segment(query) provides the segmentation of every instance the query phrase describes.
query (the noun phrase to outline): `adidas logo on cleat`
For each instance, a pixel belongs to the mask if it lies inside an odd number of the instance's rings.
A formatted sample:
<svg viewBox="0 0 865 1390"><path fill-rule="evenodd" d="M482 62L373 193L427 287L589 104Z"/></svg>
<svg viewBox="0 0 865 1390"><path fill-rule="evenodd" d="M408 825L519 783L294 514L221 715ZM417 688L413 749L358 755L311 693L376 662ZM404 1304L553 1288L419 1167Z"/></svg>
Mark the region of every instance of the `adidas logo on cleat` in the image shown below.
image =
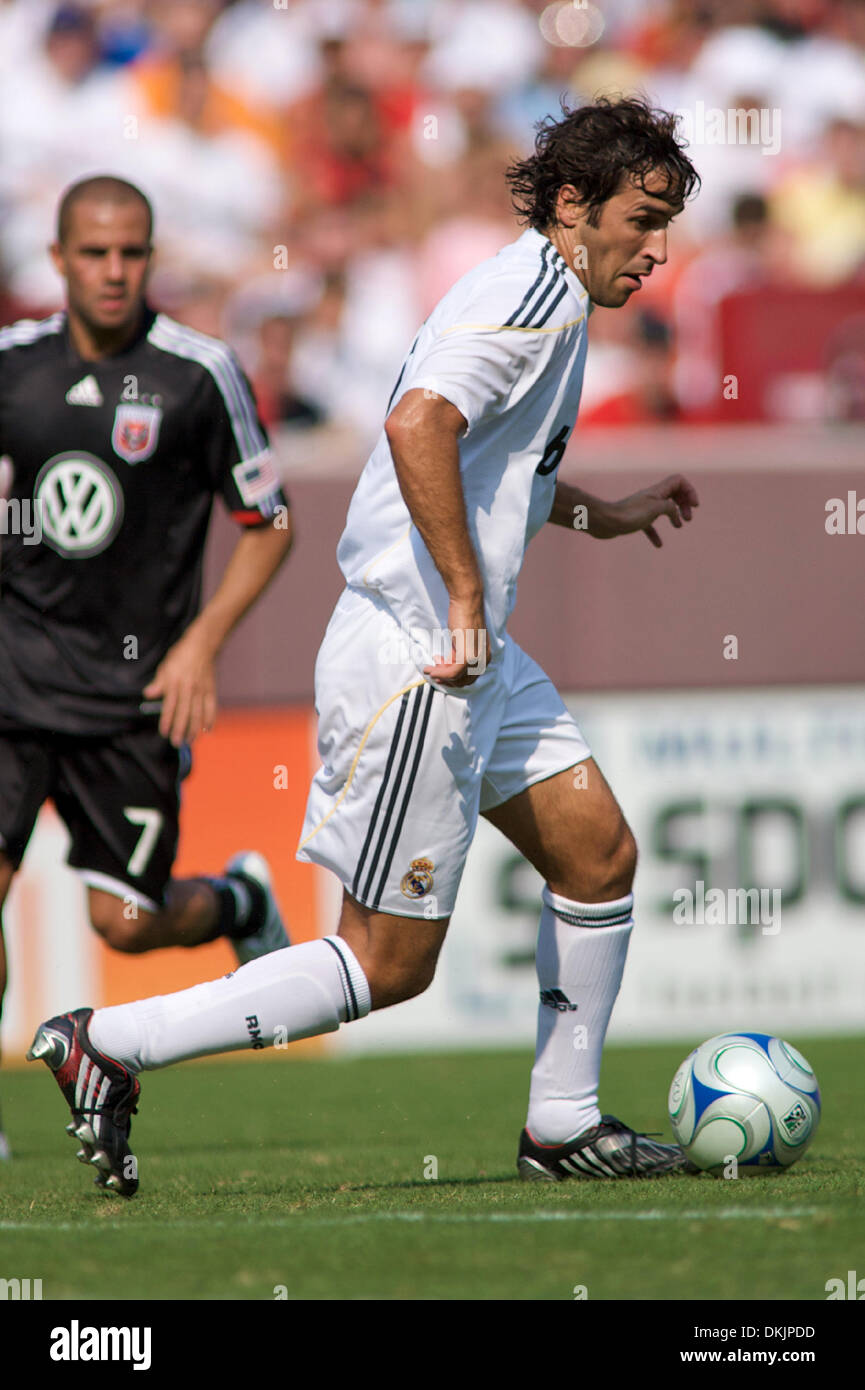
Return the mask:
<svg viewBox="0 0 865 1390"><path fill-rule="evenodd" d="M517 1162L520 1178L530 1181L559 1181L570 1177L602 1179L661 1177L670 1174L696 1171L679 1146L655 1142L654 1137L636 1132L611 1115L605 1115L595 1127L561 1144L541 1144L525 1128L521 1134Z"/></svg>

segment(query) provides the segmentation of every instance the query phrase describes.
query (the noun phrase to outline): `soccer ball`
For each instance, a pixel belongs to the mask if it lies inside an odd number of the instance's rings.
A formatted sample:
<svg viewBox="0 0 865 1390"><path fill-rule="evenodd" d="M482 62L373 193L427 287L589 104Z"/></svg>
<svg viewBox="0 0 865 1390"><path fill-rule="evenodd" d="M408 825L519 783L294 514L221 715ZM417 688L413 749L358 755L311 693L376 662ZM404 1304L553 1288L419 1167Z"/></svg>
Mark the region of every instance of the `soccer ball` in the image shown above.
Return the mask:
<svg viewBox="0 0 865 1390"><path fill-rule="evenodd" d="M730 1158L737 1160L732 1172L746 1174L792 1165L806 1150L816 1132L820 1115L820 1098L817 1080L806 1059L792 1045L776 1037L761 1033L731 1033L713 1037L694 1050L679 1067L670 1086L668 1109L675 1137L689 1158L700 1168L718 1176L730 1171Z"/></svg>

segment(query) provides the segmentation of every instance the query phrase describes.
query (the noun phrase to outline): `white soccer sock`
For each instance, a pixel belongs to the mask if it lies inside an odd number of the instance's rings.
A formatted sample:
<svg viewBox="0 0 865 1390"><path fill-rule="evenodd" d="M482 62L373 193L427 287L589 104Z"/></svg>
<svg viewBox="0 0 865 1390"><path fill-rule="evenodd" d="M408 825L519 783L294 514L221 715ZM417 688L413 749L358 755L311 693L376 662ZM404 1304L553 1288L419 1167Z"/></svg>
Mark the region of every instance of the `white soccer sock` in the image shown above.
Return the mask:
<svg viewBox="0 0 865 1390"><path fill-rule="evenodd" d="M328 937L279 950L250 962L224 977L176 993L94 1011L88 1030L93 1046L134 1072L158 1068L179 1061L213 1053L272 1045L276 1039L286 1042L336 1030L340 1023L368 1015L372 1003L366 976L352 951L341 937Z"/></svg>
<svg viewBox="0 0 865 1390"><path fill-rule="evenodd" d="M602 1050L608 1023L620 987L632 926L633 895L602 904L580 904L555 894L544 884L536 963L541 993L535 1062L532 1073L527 1128L539 1143L559 1144L599 1123L598 1090Z"/></svg>

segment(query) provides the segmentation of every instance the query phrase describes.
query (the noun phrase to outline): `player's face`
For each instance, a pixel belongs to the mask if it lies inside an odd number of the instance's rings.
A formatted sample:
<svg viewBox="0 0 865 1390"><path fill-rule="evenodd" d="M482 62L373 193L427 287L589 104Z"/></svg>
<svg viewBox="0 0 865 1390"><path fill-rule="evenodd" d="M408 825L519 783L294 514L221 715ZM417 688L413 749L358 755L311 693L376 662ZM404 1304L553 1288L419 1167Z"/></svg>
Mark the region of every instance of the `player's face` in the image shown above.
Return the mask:
<svg viewBox="0 0 865 1390"><path fill-rule="evenodd" d="M624 183L620 191L602 205L598 224L595 228L583 219L577 220L575 244L585 246L584 264L581 268L579 256L575 260L575 270L595 304L613 308L622 306L641 288L642 280L667 260L667 228L671 220L681 209L681 205L673 206L658 195L665 190L666 180L662 174L649 174L646 179L646 190L630 181Z"/></svg>
<svg viewBox="0 0 865 1390"><path fill-rule="evenodd" d="M121 332L138 320L151 259L146 208L136 200L122 203L83 199L72 207L68 230L64 242L51 248L55 266L66 281L69 310L92 331L101 334Z"/></svg>

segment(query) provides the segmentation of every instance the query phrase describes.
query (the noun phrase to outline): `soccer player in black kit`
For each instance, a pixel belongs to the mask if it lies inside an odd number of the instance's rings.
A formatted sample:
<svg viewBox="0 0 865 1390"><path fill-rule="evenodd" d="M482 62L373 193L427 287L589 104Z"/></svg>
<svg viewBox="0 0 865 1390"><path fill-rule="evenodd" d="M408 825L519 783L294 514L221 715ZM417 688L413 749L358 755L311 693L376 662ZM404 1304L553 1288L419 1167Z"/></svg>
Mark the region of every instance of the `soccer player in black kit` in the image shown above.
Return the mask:
<svg viewBox="0 0 865 1390"><path fill-rule="evenodd" d="M101 175L74 184L61 199L52 258L67 287L67 309L39 322L24 320L0 330L0 451L12 464L0 569L0 909L22 858L41 804L51 796L72 837L69 861L87 885L90 922L111 947L129 952L199 944L227 934L241 963L288 944L263 859L252 851L235 855L219 878L171 879L178 834L179 783L188 767L188 743L213 724L216 711L214 661L223 641L273 577L291 546L290 516L246 379L227 346L150 309L144 295L151 261L152 209L142 192L123 180ZM203 552L213 498L218 493L243 531L213 596L199 613ZM0 923L0 1007L6 983L6 960ZM9 1152L0 1128L0 1154Z"/></svg>

